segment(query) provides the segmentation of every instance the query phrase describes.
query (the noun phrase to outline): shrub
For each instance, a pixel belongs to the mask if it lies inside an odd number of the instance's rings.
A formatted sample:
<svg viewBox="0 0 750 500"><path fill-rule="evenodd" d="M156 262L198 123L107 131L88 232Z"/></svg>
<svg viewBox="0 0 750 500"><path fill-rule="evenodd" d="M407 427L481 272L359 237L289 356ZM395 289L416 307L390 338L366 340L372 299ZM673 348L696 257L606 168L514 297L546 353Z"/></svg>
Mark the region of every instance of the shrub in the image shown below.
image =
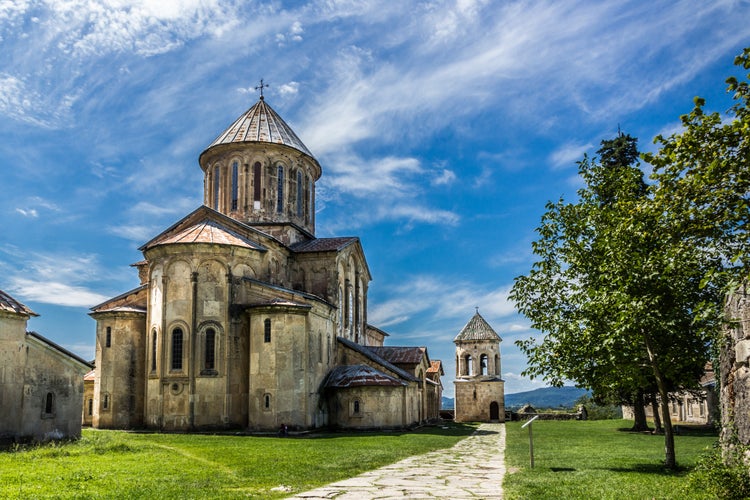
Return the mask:
<svg viewBox="0 0 750 500"><path fill-rule="evenodd" d="M737 500L750 498L750 474L747 467L739 460L730 460L728 464L723 461L720 445L716 443L713 449L701 456L692 472L688 476L685 492L703 491L710 496L727 500Z"/></svg>

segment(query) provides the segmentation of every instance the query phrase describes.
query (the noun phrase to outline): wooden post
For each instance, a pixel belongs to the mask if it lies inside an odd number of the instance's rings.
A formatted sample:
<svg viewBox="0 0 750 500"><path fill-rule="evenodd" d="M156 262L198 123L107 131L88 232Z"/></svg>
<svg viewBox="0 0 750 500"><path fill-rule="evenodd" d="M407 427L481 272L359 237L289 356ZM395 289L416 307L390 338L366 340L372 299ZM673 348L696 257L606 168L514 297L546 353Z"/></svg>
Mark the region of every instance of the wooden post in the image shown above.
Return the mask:
<svg viewBox="0 0 750 500"><path fill-rule="evenodd" d="M525 423L521 428L528 426L529 430L529 438L530 460L530 467L534 469L534 459L533 442L533 438L532 423L540 417L537 415Z"/></svg>

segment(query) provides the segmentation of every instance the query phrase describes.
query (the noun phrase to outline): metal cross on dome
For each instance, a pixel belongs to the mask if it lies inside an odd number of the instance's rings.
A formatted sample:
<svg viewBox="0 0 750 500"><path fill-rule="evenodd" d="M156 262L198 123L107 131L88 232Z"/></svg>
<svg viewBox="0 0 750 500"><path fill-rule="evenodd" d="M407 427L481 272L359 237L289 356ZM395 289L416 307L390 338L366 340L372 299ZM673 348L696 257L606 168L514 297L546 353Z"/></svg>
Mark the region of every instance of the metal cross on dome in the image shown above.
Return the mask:
<svg viewBox="0 0 750 500"><path fill-rule="evenodd" d="M259 90L260 92L260 99L263 100L264 98L263 91L264 87L267 88L270 86L268 84L264 84L264 81L261 77L260 82L261 83L257 86L253 88L256 90Z"/></svg>

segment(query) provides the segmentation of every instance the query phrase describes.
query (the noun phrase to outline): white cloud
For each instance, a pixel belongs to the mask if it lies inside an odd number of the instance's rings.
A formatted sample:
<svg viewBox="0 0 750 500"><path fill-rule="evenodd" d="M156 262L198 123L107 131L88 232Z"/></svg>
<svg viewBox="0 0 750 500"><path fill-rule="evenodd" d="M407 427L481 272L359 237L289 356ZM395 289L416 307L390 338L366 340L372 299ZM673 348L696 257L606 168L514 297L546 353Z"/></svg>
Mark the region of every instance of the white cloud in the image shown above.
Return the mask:
<svg viewBox="0 0 750 500"><path fill-rule="evenodd" d="M141 244L145 243L158 234L164 229L156 225L119 225L107 227L107 232L131 241Z"/></svg>
<svg viewBox="0 0 750 500"><path fill-rule="evenodd" d="M594 146L590 143L583 144L575 143L565 143L550 155L549 159L552 165L553 169L571 168L575 168L578 161L582 160L584 153L586 153Z"/></svg>
<svg viewBox="0 0 750 500"><path fill-rule="evenodd" d="M15 278L10 280L9 290L26 300L72 307L90 307L107 300L107 296L92 291L82 286L77 286L55 281L39 281L21 278Z"/></svg>
<svg viewBox="0 0 750 500"><path fill-rule="evenodd" d="M448 169L442 169L437 176L434 176L431 181L431 184L434 186L447 185L453 183L456 179L456 174L452 171Z"/></svg>
<svg viewBox="0 0 750 500"><path fill-rule="evenodd" d="M37 210L32 208L28 209L16 208L16 212L24 216L25 217L37 218L38 214Z"/></svg>
<svg viewBox="0 0 750 500"><path fill-rule="evenodd" d="M284 84L279 87L278 92L281 96L296 95L299 91L299 83L294 81Z"/></svg>

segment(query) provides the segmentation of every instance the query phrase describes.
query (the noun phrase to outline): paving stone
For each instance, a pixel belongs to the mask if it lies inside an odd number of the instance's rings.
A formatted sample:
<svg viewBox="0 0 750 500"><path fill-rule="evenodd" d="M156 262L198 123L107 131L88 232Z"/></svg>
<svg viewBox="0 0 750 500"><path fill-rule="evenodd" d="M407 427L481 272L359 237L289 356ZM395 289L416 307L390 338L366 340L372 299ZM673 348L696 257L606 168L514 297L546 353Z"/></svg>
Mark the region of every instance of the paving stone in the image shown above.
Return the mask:
<svg viewBox="0 0 750 500"><path fill-rule="evenodd" d="M502 482L505 472L504 454L505 442L505 424L482 424L473 435L461 441L451 448L408 458L394 464L291 497L295 499L384 500L408 498L412 500L429 499L480 499L493 500L502 499Z"/></svg>

